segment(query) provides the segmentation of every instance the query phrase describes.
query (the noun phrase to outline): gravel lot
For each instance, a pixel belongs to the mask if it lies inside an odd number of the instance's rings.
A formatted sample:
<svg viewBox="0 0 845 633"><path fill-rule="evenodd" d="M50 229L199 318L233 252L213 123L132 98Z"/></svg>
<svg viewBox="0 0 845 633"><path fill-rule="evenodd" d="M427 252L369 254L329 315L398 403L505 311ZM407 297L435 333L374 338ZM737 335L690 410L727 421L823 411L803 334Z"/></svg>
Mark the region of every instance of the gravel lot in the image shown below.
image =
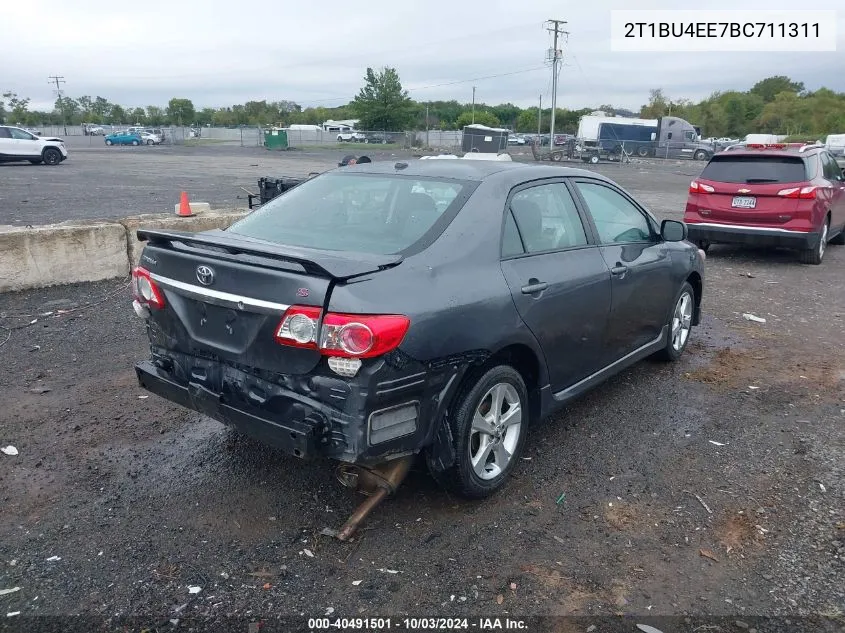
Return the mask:
<svg viewBox="0 0 845 633"><path fill-rule="evenodd" d="M379 151L377 146L353 144L343 150L319 149L270 152L262 148L215 144L193 147L177 146L105 147L100 137L68 137L70 158L58 167L34 166L27 164L0 164L0 223L22 226L85 219L116 219L140 213L172 212L182 190L188 192L191 201L208 202L214 208L247 207L247 196L240 186L258 194L257 181L259 177L302 176L335 167L345 154L366 154L374 160L409 158L411 154L402 150ZM688 181L699 173L702 165L698 163L674 161L653 161L645 164L603 164L594 168L613 177L653 207L682 211ZM530 160L530 153L515 149L515 160ZM582 161L562 164L585 168ZM648 182L643 182L643 172L649 175ZM659 193L655 191L671 191L672 195Z"/></svg>
<svg viewBox="0 0 845 633"><path fill-rule="evenodd" d="M704 321L682 360L673 366L645 361L578 401L555 419L534 429L514 478L504 491L486 502L470 503L446 496L419 467L398 492L372 516L357 541L347 545L319 535L323 527L339 527L359 500L335 482L331 463L303 463L232 435L219 424L144 394L136 385L131 364L147 354L141 323L132 312L124 280L0 295L0 357L0 446L13 444L20 455L0 457L0 589L21 588L0 598L0 614L22 612L0 624L35 631L33 616L84 614L98 617L142 616L150 630L173 630L169 620L199 618L245 632L249 620L284 615L295 618L278 630L300 630L305 616L360 617L446 616L489 617L568 616L527 630L583 631L636 630L633 623L650 623L666 633L673 631L840 631L845 604L845 392L843 271L845 247L831 246L822 266L803 266L788 252L713 247L708 255ZM162 165L190 165L199 199L212 197L214 179L234 174L245 183L295 159L254 151L262 166L252 169L240 148L224 161L203 151L144 148L139 159L119 149L108 164L100 151L78 152L61 168L0 167L0 184L19 173L100 180L109 166L147 165L137 178L162 179ZM664 217L679 217L693 164L600 166ZM60 208L84 208L85 187L51 185L48 190L75 199ZM38 203L46 220L61 207ZM743 320L746 311L767 319L763 324ZM172 178L166 203L184 181Z"/></svg>

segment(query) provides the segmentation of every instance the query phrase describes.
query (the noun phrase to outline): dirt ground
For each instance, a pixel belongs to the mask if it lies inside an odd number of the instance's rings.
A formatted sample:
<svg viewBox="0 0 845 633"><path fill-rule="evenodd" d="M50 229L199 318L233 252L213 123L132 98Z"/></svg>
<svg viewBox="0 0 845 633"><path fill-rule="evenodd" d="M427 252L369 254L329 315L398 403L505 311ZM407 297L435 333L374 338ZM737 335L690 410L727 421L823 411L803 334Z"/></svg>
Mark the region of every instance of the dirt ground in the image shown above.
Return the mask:
<svg viewBox="0 0 845 633"><path fill-rule="evenodd" d="M707 260L703 322L682 360L672 365L645 361L579 400L554 419L533 429L511 484L492 499L474 504L447 496L417 467L399 492L373 515L356 541L346 545L319 534L324 527L338 528L359 500L336 483L331 463L302 462L233 435L221 425L146 394L136 386L132 364L148 355L141 322L132 312L125 280L0 295L0 446L14 445L20 454L0 458L0 589L20 589L0 596L0 626L32 631L53 617L81 614L101 619L140 615L150 630L173 630L172 621L214 623L244 632L249 619L289 616L284 630L301 630L308 617L467 617L479 631L479 617L546 618L530 630L581 631L636 630L633 623L650 623L662 631L841 630L845 608L845 399L843 247L831 246L821 266L803 266L788 252L713 247ZM685 195L653 188L655 200ZM764 324L745 320L744 312L767 319ZM667 205L659 210L666 217L677 210Z"/></svg>

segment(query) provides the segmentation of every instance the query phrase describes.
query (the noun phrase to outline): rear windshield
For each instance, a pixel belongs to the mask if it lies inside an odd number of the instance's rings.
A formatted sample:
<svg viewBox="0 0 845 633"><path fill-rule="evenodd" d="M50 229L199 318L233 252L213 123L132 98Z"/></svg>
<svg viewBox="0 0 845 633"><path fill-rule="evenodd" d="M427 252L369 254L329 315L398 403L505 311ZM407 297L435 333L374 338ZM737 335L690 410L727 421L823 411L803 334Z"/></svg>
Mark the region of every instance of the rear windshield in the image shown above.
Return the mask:
<svg viewBox="0 0 845 633"><path fill-rule="evenodd" d="M702 179L730 183L788 183L801 182L807 180L807 176L805 164L801 158L792 156L750 155L718 155L713 157L700 176Z"/></svg>
<svg viewBox="0 0 845 633"><path fill-rule="evenodd" d="M307 181L264 204L258 209L230 227L229 232L288 245L318 249L378 254L400 253L412 247L430 231L442 230L462 205L474 184L460 181L429 179L396 175L332 172Z"/></svg>

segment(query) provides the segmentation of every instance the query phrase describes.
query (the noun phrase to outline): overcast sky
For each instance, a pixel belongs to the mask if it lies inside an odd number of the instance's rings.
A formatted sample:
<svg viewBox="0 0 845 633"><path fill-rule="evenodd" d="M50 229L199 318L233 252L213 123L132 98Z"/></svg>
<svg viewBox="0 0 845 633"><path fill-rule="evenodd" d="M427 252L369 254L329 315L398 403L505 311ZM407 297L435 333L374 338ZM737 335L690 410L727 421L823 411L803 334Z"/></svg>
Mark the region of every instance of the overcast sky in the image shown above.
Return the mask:
<svg viewBox="0 0 845 633"><path fill-rule="evenodd" d="M536 104L541 92L546 106L550 101L550 69L544 66L544 55L551 43L542 21L551 18L567 20L569 33L558 93L559 107L589 107L607 103L636 110L647 101L649 88L661 87L670 98L701 99L716 90L746 89L763 77L784 73L814 89L823 86L845 92L845 9L841 0L816 0L811 9L838 9L837 53L622 53L610 51L610 10L631 8L631 2L604 0L576 3L547 0L387 0L300 2L273 0L146 0L142 3L119 3L112 0L5 0L0 23L0 93L10 90L33 99L33 109L50 109L55 98L46 77L63 74L68 96L99 95L125 106L163 105L173 96L191 98L197 107L230 105L251 100L292 100L303 105L337 106L347 103L359 90L366 67L395 66L414 100L455 99L469 103L475 84L477 101L493 104L509 101L523 107ZM737 2L637 1L636 9L736 8ZM794 9L802 7L791 0L742 0L742 9Z"/></svg>

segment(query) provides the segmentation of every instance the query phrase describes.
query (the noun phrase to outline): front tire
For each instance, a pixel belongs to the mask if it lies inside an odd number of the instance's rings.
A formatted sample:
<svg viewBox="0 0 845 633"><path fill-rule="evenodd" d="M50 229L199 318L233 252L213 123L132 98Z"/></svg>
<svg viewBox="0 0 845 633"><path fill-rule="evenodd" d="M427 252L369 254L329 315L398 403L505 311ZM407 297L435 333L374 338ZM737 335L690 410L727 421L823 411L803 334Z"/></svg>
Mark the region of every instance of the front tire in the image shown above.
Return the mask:
<svg viewBox="0 0 845 633"><path fill-rule="evenodd" d="M155 143L151 140L147 140L146 143L149 147L149 145L153 145Z"/></svg>
<svg viewBox="0 0 845 633"><path fill-rule="evenodd" d="M708 153L703 150L697 150L694 154L693 156L694 160L698 161L702 161L707 159L708 157Z"/></svg>
<svg viewBox="0 0 845 633"><path fill-rule="evenodd" d="M107 139L106 138L105 143L108 147L109 146L113 145L113 142L111 140Z"/></svg>
<svg viewBox="0 0 845 633"><path fill-rule="evenodd" d="M708 252L711 246L711 242L708 240L699 240L697 243L698 248L699 248L706 253Z"/></svg>
<svg viewBox="0 0 845 633"><path fill-rule="evenodd" d="M42 158L43 161L46 165L53 166L57 165L62 161L62 156L58 149L52 148L47 148L43 151Z"/></svg>
<svg viewBox="0 0 845 633"><path fill-rule="evenodd" d="M648 148L644 146L640 146L637 150L637 155L640 157L644 158L648 156L649 154L649 150Z"/></svg>
<svg viewBox="0 0 845 633"><path fill-rule="evenodd" d="M600 159L598 155L594 155L589 158L589 162L592 164L598 164Z"/></svg>
<svg viewBox="0 0 845 633"><path fill-rule="evenodd" d="M813 248L801 251L800 256L802 263L812 265L820 265L822 262L826 248L829 230L829 219L826 219L821 232L818 244Z"/></svg>
<svg viewBox="0 0 845 633"><path fill-rule="evenodd" d="M455 463L444 472L432 472L433 476L443 487L467 499L481 499L489 496L501 488L517 463L525 441L529 419L527 390L522 376L510 365L497 365L463 388L450 409L450 423L455 445Z"/></svg>
<svg viewBox="0 0 845 633"><path fill-rule="evenodd" d="M668 322L669 332L666 345L656 356L661 360L673 362L678 360L687 346L692 327L692 320L695 307L695 297L693 289L689 282L685 282L676 297L673 309Z"/></svg>
<svg viewBox="0 0 845 633"><path fill-rule="evenodd" d="M132 143L133 146L137 146L139 145L139 141L135 140L133 140Z"/></svg>

